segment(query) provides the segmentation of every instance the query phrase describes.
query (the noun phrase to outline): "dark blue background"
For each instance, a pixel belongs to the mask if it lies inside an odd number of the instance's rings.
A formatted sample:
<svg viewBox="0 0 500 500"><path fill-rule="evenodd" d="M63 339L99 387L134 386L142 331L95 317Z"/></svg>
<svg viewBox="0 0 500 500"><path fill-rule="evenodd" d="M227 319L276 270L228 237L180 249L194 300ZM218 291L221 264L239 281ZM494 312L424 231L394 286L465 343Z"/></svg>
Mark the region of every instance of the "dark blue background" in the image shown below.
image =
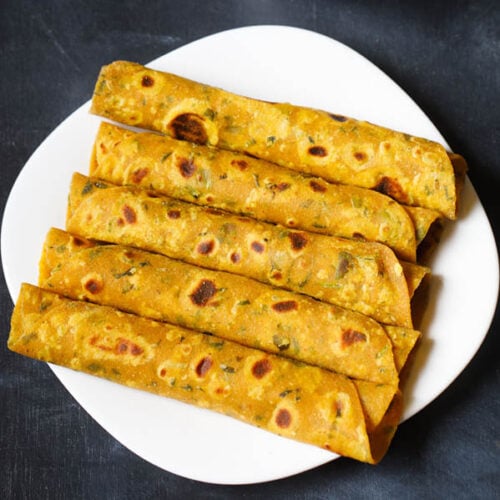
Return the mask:
<svg viewBox="0 0 500 500"><path fill-rule="evenodd" d="M0 208L2 212L14 180L33 151L65 117L90 98L99 67L117 58L145 63L188 42L225 29L254 24L284 24L310 29L337 39L369 58L406 90L432 120L453 148L469 159L470 177L485 207L498 240L500 233L499 189L500 165L500 9L498 1L435 1L431 2L322 0L148 1L36 1L1 0L0 4ZM6 351L12 303L0 274L0 498L229 498L233 497L252 498L500 498L500 324L498 312L487 337L477 356L443 395L401 427L386 458L376 468L343 458L308 472L275 482L246 486L211 486L175 476L148 464L125 449L98 426L67 393L46 365L23 358ZM212 450L200 450L209 461Z"/></svg>

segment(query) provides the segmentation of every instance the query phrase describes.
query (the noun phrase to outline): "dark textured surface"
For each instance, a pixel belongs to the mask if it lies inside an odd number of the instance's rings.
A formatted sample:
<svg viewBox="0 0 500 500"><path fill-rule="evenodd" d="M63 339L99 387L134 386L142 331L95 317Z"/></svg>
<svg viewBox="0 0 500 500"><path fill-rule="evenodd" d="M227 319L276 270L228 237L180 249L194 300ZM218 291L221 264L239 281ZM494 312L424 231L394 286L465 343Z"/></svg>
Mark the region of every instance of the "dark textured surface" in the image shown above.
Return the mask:
<svg viewBox="0 0 500 500"><path fill-rule="evenodd" d="M471 165L470 176L485 207L498 240L500 233L500 8L497 1L413 2L393 1L247 0L198 2L190 1L33 1L3 0L0 4L0 152L1 163L0 211L18 173L37 146L65 117L90 98L98 67L114 59L129 59L144 63L197 38L225 29L254 24L283 24L308 28L342 41L373 61L406 90L431 118L453 149L465 155ZM5 347L13 305L1 275L0 286L0 498L229 498L233 497L254 498L500 498L500 319L498 313L487 337L476 357L444 394L400 428L388 455L379 466L373 467L342 459L293 477L266 484L243 486L210 486L169 474L139 459L114 440L79 407L46 366L10 353ZM210 449L201 451L210 459Z"/></svg>

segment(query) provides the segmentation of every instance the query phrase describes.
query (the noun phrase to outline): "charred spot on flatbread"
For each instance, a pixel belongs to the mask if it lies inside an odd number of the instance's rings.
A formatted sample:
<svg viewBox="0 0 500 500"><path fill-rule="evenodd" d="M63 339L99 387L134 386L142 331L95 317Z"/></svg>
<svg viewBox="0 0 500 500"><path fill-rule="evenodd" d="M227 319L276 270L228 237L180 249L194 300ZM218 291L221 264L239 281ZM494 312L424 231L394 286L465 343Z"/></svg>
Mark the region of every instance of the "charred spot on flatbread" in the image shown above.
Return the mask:
<svg viewBox="0 0 500 500"><path fill-rule="evenodd" d="M319 157L323 157L327 156L327 150L322 146L315 146L317 145L309 147L308 151L310 155Z"/></svg>
<svg viewBox="0 0 500 500"><path fill-rule="evenodd" d="M296 251L300 251L301 250L307 245L308 241L308 239L305 233L295 232L291 232L288 236L291 242L292 249Z"/></svg>
<svg viewBox="0 0 500 500"><path fill-rule="evenodd" d="M124 217L126 222L130 224L133 224L137 222L137 216L135 210L131 207L127 205L124 205L122 209L122 213Z"/></svg>
<svg viewBox="0 0 500 500"><path fill-rule="evenodd" d="M319 192L323 193L327 191L327 187L321 183L315 180L311 180L309 183L309 184L311 188L314 192Z"/></svg>
<svg viewBox="0 0 500 500"><path fill-rule="evenodd" d="M367 160L367 156L366 153L358 151L354 152L354 158L359 161L362 162L366 161Z"/></svg>
<svg viewBox="0 0 500 500"><path fill-rule="evenodd" d="M198 253L202 254L203 255L208 255L213 252L214 248L215 248L215 244L214 240L210 240L206 241L200 242L197 248Z"/></svg>
<svg viewBox="0 0 500 500"><path fill-rule="evenodd" d="M196 166L194 163L192 159L184 158L183 159L182 157L178 159L178 167L180 172L183 177L188 178L192 177L194 174L196 170Z"/></svg>
<svg viewBox="0 0 500 500"><path fill-rule="evenodd" d="M148 169L146 168L140 168L132 172L131 179L134 184L139 184L144 178L148 173Z"/></svg>
<svg viewBox="0 0 500 500"><path fill-rule="evenodd" d="M102 281L96 278L89 278L84 284L84 288L90 293L94 295L102 291L103 287L103 285Z"/></svg>
<svg viewBox="0 0 500 500"><path fill-rule="evenodd" d="M212 358L209 356L207 356L203 358L197 363L195 370L198 377L204 377L208 372L212 366L213 364Z"/></svg>
<svg viewBox="0 0 500 500"><path fill-rule="evenodd" d="M154 80L152 76L148 75L144 75L141 81L141 85L144 87L150 87L154 86Z"/></svg>
<svg viewBox="0 0 500 500"><path fill-rule="evenodd" d="M174 209L170 209L172 210L168 210L167 214L170 219L178 219L181 217L181 213L180 210Z"/></svg>
<svg viewBox="0 0 500 500"><path fill-rule="evenodd" d="M119 338L115 347L115 354L130 354L136 356L140 355L145 351L135 343L127 339Z"/></svg>
<svg viewBox="0 0 500 500"><path fill-rule="evenodd" d="M386 195L400 202L404 203L408 203L408 197L399 182L395 179L387 176L383 176L373 188L376 191Z"/></svg>
<svg viewBox="0 0 500 500"><path fill-rule="evenodd" d="M265 247L263 244L257 241L253 241L251 244L251 249L258 253L262 253L264 251Z"/></svg>
<svg viewBox="0 0 500 500"><path fill-rule="evenodd" d="M191 293L190 297L192 302L196 305L202 307L207 305L210 300L216 293L217 289L213 281L206 279L202 279L199 283L195 290Z"/></svg>
<svg viewBox="0 0 500 500"><path fill-rule="evenodd" d="M280 428L286 428L290 427L292 421L292 417L290 411L284 408L282 408L278 410L278 411L275 418L276 425Z"/></svg>
<svg viewBox="0 0 500 500"><path fill-rule="evenodd" d="M238 167L242 171L247 169L248 168L248 164L245 160L241 159L237 160L235 159L231 161L231 165Z"/></svg>
<svg viewBox="0 0 500 500"><path fill-rule="evenodd" d="M266 358L263 358L262 360L256 361L252 367L252 373L255 378L260 379L261 379L267 374L271 371L272 367L270 360Z"/></svg>
<svg viewBox="0 0 500 500"><path fill-rule="evenodd" d="M272 305L272 309L277 312L287 312L295 310L299 309L298 308L298 303L294 300L289 300L285 301L277 302Z"/></svg>
<svg viewBox="0 0 500 500"><path fill-rule="evenodd" d="M346 347L350 346L358 342L366 342L367 338L366 334L352 329L347 329L342 334L342 346Z"/></svg>
<svg viewBox="0 0 500 500"><path fill-rule="evenodd" d="M208 144L208 136L204 126L204 118L194 113L184 113L179 115L169 123L168 128L171 135L177 139L184 140L198 144Z"/></svg>

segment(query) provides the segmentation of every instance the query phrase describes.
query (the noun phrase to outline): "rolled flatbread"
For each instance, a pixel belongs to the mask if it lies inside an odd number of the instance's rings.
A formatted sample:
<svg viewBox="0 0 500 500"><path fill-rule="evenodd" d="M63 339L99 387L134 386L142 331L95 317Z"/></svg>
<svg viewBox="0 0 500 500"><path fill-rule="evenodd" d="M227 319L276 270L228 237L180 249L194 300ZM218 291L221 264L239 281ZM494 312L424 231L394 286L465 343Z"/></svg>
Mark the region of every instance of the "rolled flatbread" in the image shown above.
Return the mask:
<svg viewBox="0 0 500 500"><path fill-rule="evenodd" d="M206 332L253 347L282 355L359 379L398 386L398 374L391 341L383 327L367 316L233 274L205 269L160 255L120 245L104 244L99 245L81 237L53 228L47 235L40 263L40 286L75 299L84 299L111 306L143 316Z"/></svg>
<svg viewBox="0 0 500 500"><path fill-rule="evenodd" d="M161 196L132 186L115 186L98 179L75 174L71 182L66 226L69 232L94 239L141 248L207 268L235 273L363 313L382 323L412 327L409 289L403 268L392 251L384 245L344 239L291 229ZM411 265L407 269L412 276L421 266Z"/></svg>
<svg viewBox="0 0 500 500"><path fill-rule="evenodd" d="M363 404L354 381L329 371L292 361L211 336L124 313L112 308L68 299L28 284L23 284L12 317L8 348L20 354L98 376L124 385L220 412L271 432L369 463L377 463L386 452L401 416L401 399L398 391L377 428L368 432Z"/></svg>
<svg viewBox="0 0 500 500"><path fill-rule="evenodd" d="M90 175L117 184L129 184L144 187L175 198L201 205L206 205L289 227L323 234L383 243L390 247L402 260L416 261L417 233L420 241L439 214L430 210L409 211L388 197L374 191L351 186L331 184L319 178L309 177L248 156L177 140L151 133L138 133L103 122L98 132L90 167Z"/></svg>
<svg viewBox="0 0 500 500"><path fill-rule="evenodd" d="M434 209L453 220L456 216L460 174L456 177L452 160L441 144L347 117L290 104L265 102L238 95L168 73L153 70L131 62L117 61L102 68L95 86L91 111L96 114L129 125L155 130L177 138L249 154L304 173L322 177L330 181L354 185L379 191L404 204Z"/></svg>

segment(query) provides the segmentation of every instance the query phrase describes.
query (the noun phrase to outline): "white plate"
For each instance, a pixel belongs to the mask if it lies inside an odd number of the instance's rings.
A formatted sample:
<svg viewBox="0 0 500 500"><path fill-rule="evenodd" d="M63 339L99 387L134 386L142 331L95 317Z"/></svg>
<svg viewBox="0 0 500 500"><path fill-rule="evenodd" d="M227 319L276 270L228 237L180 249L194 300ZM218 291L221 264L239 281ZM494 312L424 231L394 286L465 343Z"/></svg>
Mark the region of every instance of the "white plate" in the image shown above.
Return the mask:
<svg viewBox="0 0 500 500"><path fill-rule="evenodd" d="M275 26L256 26L222 32L184 46L152 62L151 67L172 72L246 95L272 101L286 101L319 108L359 118L445 143L443 138L417 105L391 80L371 63L349 48L327 37L300 29ZM51 366L58 378L89 414L120 442L138 455L164 469L185 477L207 482L229 484L262 482L295 474L332 460L337 456L326 451L279 437L217 414L113 384L90 376ZM423 321L423 338L408 386L404 414L406 420L432 401L456 378L476 352L487 332L495 309L498 289L498 262L494 238L485 213L471 184L466 181L459 221L448 227L432 264L434 274L430 303ZM22 281L37 283L37 267L44 237L51 226L63 228L70 177L75 170L87 173L91 147L100 119L88 113L89 106L88 102L63 122L38 148L22 170L12 190L5 210L1 238L4 272L11 296L16 299Z"/></svg>

